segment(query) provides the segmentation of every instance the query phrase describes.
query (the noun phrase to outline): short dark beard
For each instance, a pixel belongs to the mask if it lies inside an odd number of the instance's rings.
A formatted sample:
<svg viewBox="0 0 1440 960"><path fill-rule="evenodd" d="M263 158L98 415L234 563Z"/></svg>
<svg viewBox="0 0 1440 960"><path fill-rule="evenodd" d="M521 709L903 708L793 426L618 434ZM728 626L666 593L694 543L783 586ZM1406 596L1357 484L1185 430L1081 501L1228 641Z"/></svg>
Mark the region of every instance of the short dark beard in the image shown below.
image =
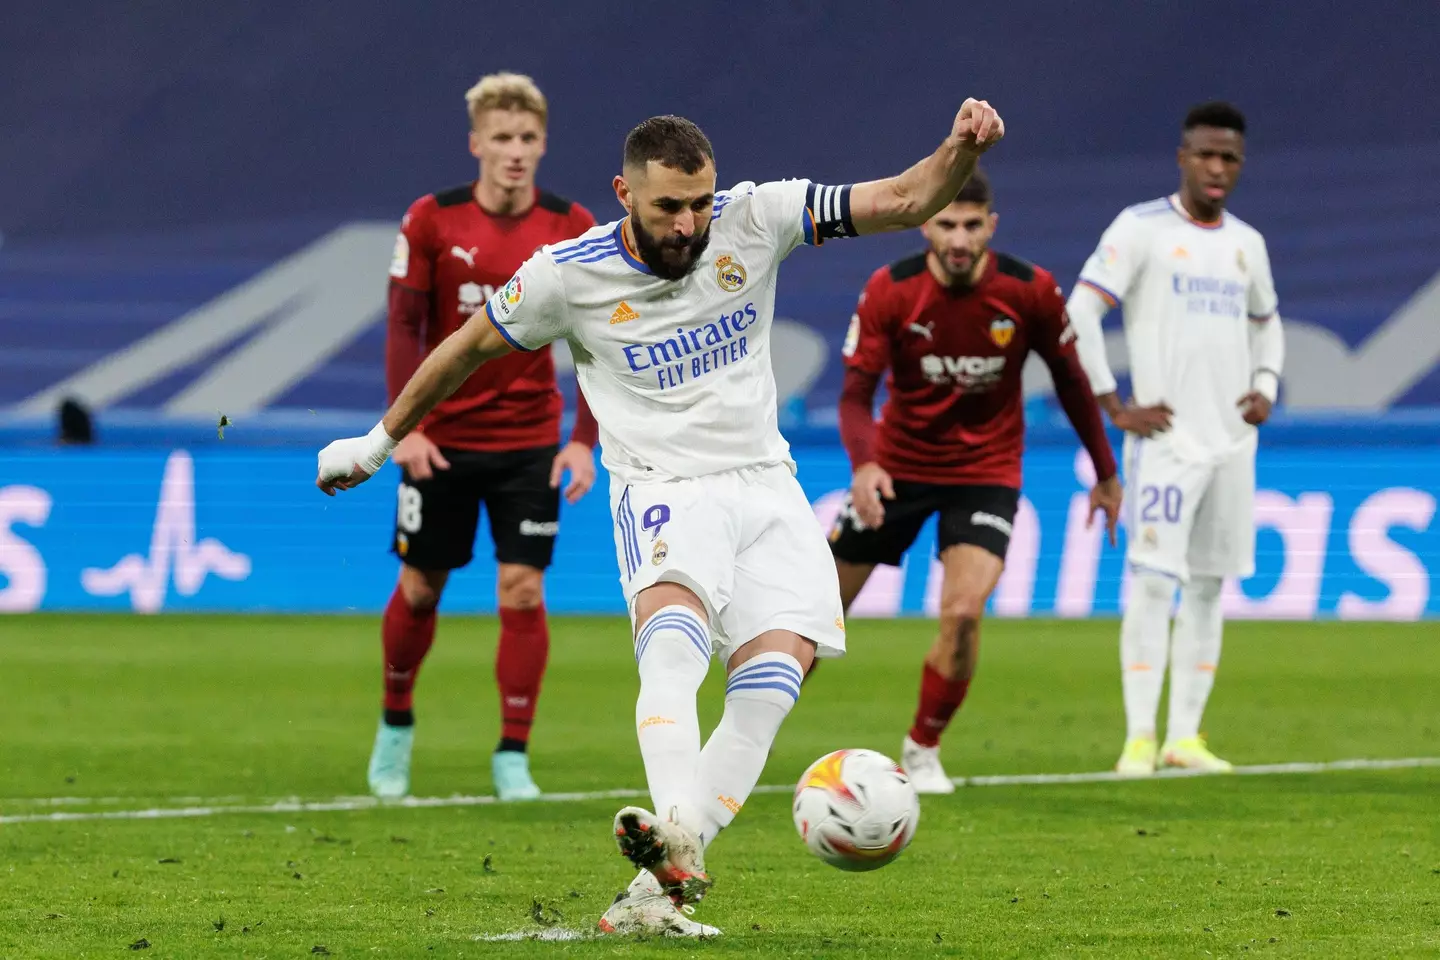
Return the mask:
<svg viewBox="0 0 1440 960"><path fill-rule="evenodd" d="M638 255L654 275L662 279L672 281L682 279L694 270L708 245L710 239L708 223L704 232L692 236L682 245L669 240L662 242L646 232L636 215L632 211L630 221ZM663 258L664 249L675 249L682 246L689 249L691 256L689 262L682 267L673 266Z"/></svg>

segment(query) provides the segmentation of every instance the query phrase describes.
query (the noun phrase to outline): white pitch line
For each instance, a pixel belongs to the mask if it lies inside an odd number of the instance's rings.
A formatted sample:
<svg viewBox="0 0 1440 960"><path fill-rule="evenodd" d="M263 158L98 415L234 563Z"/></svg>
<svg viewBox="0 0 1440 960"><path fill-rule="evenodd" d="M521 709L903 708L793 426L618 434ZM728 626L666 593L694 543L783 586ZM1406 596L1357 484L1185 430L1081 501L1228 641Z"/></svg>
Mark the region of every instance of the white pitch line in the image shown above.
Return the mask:
<svg viewBox="0 0 1440 960"><path fill-rule="evenodd" d="M0 816L0 825L39 822L73 822L111 820L156 820L206 817L228 814L267 814L341 812L386 808L425 808L487 806L500 803L494 795L454 795L445 797L408 797L400 801L382 802L372 797L356 796L310 801L293 798L258 804L208 803L182 806L100 811L68 811ZM1375 771L1440 767L1440 756L1390 759L1353 759L1324 762L1300 762L1238 766L1233 771L1238 775L1258 776L1370 770ZM959 787L980 787L1131 782L1112 771L960 777L952 779ZM610 790L542 794L537 802L563 803L615 799L630 799L648 797L648 791L637 789L614 789ZM1169 780L1211 775L1193 771L1169 769L1157 772L1151 779ZM757 785L753 794L787 794L795 788L789 784Z"/></svg>

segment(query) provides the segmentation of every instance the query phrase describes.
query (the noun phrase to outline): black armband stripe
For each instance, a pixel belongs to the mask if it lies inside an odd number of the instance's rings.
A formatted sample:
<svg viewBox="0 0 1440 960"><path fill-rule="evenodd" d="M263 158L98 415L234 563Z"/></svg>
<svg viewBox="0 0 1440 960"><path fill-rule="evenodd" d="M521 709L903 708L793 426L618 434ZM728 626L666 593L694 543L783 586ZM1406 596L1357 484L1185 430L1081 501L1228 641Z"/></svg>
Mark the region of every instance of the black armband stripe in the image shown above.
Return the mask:
<svg viewBox="0 0 1440 960"><path fill-rule="evenodd" d="M817 237L821 240L834 238L853 237L857 235L851 216L850 197L852 185L828 186L812 183L807 186L806 204L814 219Z"/></svg>

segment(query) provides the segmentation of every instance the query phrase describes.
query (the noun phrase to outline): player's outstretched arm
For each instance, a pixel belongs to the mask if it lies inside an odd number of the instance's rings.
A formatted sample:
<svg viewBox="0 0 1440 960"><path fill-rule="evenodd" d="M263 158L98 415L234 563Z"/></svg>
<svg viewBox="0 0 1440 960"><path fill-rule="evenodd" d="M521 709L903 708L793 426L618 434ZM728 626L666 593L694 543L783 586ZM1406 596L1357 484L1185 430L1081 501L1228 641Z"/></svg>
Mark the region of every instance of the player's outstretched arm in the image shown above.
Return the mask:
<svg viewBox="0 0 1440 960"><path fill-rule="evenodd" d="M986 101L971 98L964 101L956 117L950 134L934 153L897 176L853 185L850 195L850 214L857 233L865 234L917 228L950 203L971 175L980 155L1002 139L1005 132L1003 120Z"/></svg>
<svg viewBox="0 0 1440 960"><path fill-rule="evenodd" d="M402 390L380 423L365 436L334 441L319 453L316 485L327 495L356 486L378 471L400 440L416 428L427 413L457 389L482 363L510 352L512 347L483 311L475 315L427 356Z"/></svg>

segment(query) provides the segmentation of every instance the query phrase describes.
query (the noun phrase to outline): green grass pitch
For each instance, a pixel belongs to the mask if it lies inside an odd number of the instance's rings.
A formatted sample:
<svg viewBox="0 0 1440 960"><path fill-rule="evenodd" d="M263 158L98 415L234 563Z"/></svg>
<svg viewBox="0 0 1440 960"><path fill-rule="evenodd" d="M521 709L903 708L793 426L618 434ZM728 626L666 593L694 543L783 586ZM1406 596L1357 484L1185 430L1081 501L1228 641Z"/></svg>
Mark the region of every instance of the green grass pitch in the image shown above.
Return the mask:
<svg viewBox="0 0 1440 960"><path fill-rule="evenodd" d="M785 793L755 795L707 858L717 885L696 916L723 929L719 941L485 942L487 936L546 929L585 932L631 875L609 836L616 799L473 806L0 823L0 957L239 957L642 957L1435 956L1440 953L1440 767L1109 783L964 787L951 798L924 798L917 839L897 862L873 874L847 875L810 858L794 833ZM46 617L0 618L0 676L7 694L0 729L0 817L326 799L364 793L364 769L379 709L378 626L373 618ZM1440 629L1406 624L1231 624L1206 727L1216 751L1240 764L1440 756ZM1115 622L988 622L978 678L944 745L947 766L956 776L1101 770L1111 766L1123 739ZM533 739L534 775L547 791L589 791L644 786L633 730L634 669L623 620L555 617L551 663ZM841 746L872 747L895 757L911 712L931 623L853 621L850 656L817 672L781 734L762 782L790 784L813 758ZM421 674L413 790L423 797L489 793L488 755L497 737L493 619L442 618L436 649ZM719 716L722 672L714 666L701 703L707 725Z"/></svg>

